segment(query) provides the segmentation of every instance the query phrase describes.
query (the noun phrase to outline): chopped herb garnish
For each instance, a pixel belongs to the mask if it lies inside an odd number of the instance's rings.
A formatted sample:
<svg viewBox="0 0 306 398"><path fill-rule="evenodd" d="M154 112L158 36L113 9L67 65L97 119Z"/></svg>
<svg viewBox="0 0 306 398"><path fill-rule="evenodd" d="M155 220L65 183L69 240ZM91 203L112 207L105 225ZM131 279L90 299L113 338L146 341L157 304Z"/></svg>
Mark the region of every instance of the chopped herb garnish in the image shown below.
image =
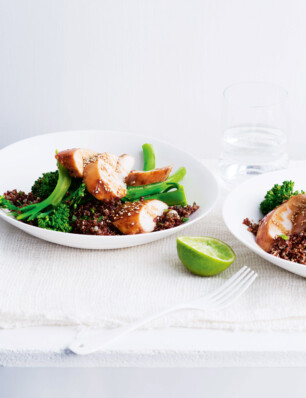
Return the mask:
<svg viewBox="0 0 306 398"><path fill-rule="evenodd" d="M284 234L281 234L278 236L285 240L289 240L289 237L288 236Z"/></svg>
<svg viewBox="0 0 306 398"><path fill-rule="evenodd" d="M188 221L190 219L186 217L183 217L182 220L184 223Z"/></svg>

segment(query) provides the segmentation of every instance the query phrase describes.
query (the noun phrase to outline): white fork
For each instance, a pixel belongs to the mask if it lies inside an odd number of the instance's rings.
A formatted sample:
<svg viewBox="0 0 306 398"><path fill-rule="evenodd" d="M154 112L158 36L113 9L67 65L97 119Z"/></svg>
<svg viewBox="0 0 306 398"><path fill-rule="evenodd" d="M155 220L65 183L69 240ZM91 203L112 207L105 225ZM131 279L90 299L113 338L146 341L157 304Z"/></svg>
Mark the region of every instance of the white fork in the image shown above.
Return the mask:
<svg viewBox="0 0 306 398"><path fill-rule="evenodd" d="M89 354L105 348L124 336L133 331L156 319L172 312L184 309L207 310L219 310L229 306L235 301L247 290L257 277L257 273L245 266L244 266L219 288L213 292L201 298L177 305L150 316L141 319L118 328L112 329L108 332L85 329L79 332L74 341L70 344L68 348L75 353L81 355Z"/></svg>

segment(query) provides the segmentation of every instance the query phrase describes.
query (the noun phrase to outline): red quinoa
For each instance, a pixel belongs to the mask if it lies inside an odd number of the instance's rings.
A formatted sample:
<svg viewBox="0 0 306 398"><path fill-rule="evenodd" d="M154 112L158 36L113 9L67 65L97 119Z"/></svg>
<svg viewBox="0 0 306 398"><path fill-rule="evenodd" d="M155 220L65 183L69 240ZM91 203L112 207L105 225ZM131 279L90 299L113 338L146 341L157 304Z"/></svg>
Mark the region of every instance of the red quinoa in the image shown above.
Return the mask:
<svg viewBox="0 0 306 398"><path fill-rule="evenodd" d="M83 205L79 205L73 213L72 218L72 231L73 233L93 235L101 235L105 236L110 235L121 235L120 231L119 231L113 226L112 221L121 202L120 200L114 200L106 202L99 201L93 198L92 202L87 203Z"/></svg>
<svg viewBox="0 0 306 398"><path fill-rule="evenodd" d="M302 232L299 234L291 234L288 239L281 236L277 236L274 240L273 246L269 254L286 260L306 265L306 232ZM254 223L247 218L243 220L243 224L247 226L249 231L253 233L256 236L261 221Z"/></svg>
<svg viewBox="0 0 306 398"><path fill-rule="evenodd" d="M11 202L16 206L19 207L23 207L31 204L38 203L41 201L39 197L34 196L31 192L27 194L22 191L17 191L16 189L14 190L5 192L4 195L5 199L9 200Z"/></svg>
<svg viewBox="0 0 306 398"><path fill-rule="evenodd" d="M162 216L157 217L155 231L158 231L172 228L180 225L187 221L188 221L189 216L199 209L199 206L194 203L193 205L181 206L171 206L166 210Z"/></svg>
<svg viewBox="0 0 306 398"><path fill-rule="evenodd" d="M242 223L248 227L248 231L249 231L255 235L256 236L257 234L260 223L261 222L256 223L252 222L249 218L245 218Z"/></svg>
<svg viewBox="0 0 306 398"><path fill-rule="evenodd" d="M121 202L120 200L108 202L102 202L94 199L92 203L88 203L84 205L80 205L73 214L73 219L76 218L72 225L73 229L72 232L74 233L94 235L121 235L121 232L115 228L112 222ZM169 206L168 210L161 216L156 219L156 226L155 231L158 231L175 227L182 224L187 221L188 217L200 207L194 204L192 206L188 205L184 207L180 206Z"/></svg>
<svg viewBox="0 0 306 398"><path fill-rule="evenodd" d="M302 232L299 234L294 234L290 235L288 240L286 240L279 236L279 237L275 238L273 246L270 252L270 254L283 259L302 264L306 266L306 232Z"/></svg>

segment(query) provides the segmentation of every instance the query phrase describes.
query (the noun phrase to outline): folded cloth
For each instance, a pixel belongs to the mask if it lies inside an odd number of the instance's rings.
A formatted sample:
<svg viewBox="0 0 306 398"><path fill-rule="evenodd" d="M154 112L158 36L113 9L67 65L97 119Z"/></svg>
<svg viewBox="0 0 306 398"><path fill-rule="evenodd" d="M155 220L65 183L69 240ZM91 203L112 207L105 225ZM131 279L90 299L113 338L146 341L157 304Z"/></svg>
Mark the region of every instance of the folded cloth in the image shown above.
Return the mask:
<svg viewBox="0 0 306 398"><path fill-rule="evenodd" d="M259 277L247 292L234 304L229 308L218 312L200 311L181 311L155 321L147 327L154 328L177 327L188 327L250 330L306 330L306 283L305 279L285 271L265 261L245 247L232 236L223 223L221 212L221 207L227 192L223 189L216 207L206 218L184 230L184 235L198 235L213 236L226 242L233 248L237 255L236 261L229 269L217 276L208 278L196 276L189 273L180 262L176 253L176 235L147 245L117 250L80 250L52 244L32 237L0 220L0 328L7 328L44 325L88 325L94 327L115 327L163 309L172 305L199 297L217 288L244 264L248 265L258 273Z"/></svg>

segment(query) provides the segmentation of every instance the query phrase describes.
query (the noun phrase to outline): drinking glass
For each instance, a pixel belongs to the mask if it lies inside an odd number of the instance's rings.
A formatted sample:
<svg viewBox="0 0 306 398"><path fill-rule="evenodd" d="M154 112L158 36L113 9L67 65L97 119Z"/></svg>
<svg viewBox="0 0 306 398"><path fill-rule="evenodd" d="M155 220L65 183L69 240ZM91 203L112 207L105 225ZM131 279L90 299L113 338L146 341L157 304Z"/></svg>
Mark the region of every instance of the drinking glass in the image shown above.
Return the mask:
<svg viewBox="0 0 306 398"><path fill-rule="evenodd" d="M232 85L225 89L223 95L222 121L223 125L223 139L222 143L223 151L219 160L219 165L222 178L228 183L237 184L249 177L267 172L288 167L288 156L286 152L286 134L288 126L288 95L285 89L271 83L255 82L246 82Z"/></svg>

